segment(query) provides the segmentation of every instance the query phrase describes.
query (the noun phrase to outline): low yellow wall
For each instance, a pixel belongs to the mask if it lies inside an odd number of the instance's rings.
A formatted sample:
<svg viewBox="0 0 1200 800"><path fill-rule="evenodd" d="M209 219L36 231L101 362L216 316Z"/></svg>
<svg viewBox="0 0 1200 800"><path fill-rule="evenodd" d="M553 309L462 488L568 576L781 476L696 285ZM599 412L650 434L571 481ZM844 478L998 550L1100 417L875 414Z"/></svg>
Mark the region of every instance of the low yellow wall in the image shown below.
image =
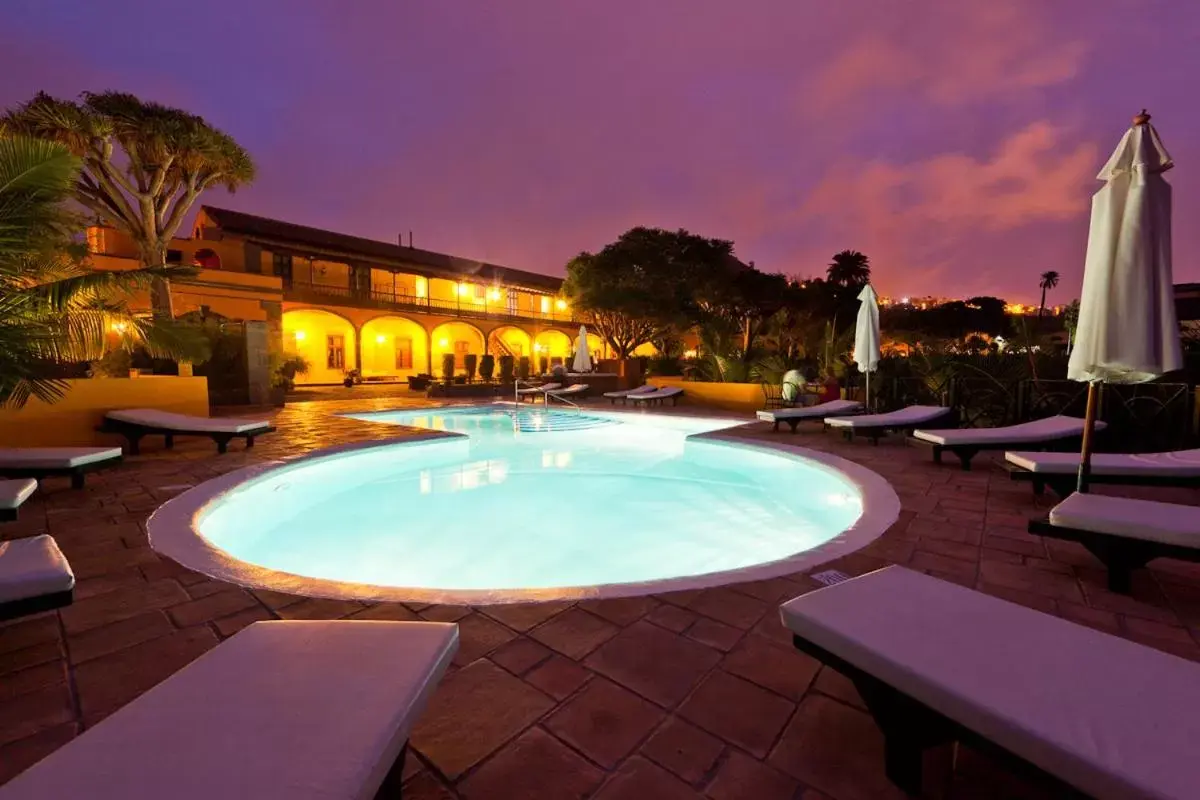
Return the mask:
<svg viewBox="0 0 1200 800"><path fill-rule="evenodd" d="M765 397L760 384L688 381L678 377L650 377L647 382L658 387L678 387L684 389L684 397L682 402L700 404L727 410L750 412L765 408Z"/></svg>
<svg viewBox="0 0 1200 800"><path fill-rule="evenodd" d="M13 447L115 445L122 441L120 437L98 433L94 430L101 422L105 411L126 408L151 408L179 413L208 416L207 378L200 377L146 376L126 379L81 379L68 381L69 387L64 397L54 404L47 404L33 398L20 410L0 408L0 444Z"/></svg>

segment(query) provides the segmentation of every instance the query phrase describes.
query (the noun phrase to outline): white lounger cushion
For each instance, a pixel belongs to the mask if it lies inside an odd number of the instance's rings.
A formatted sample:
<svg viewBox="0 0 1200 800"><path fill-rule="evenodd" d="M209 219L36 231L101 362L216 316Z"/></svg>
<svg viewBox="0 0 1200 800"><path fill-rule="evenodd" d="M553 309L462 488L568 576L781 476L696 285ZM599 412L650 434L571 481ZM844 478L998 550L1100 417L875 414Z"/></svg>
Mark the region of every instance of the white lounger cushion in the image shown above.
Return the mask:
<svg viewBox="0 0 1200 800"><path fill-rule="evenodd" d="M1200 477L1200 449L1167 452L1138 454L1093 454L1091 462L1091 473L1095 475L1165 476L1185 476ZM1076 453L1007 452L1005 456L1007 461L1032 472L1051 474L1075 474L1079 469L1080 454Z"/></svg>
<svg viewBox="0 0 1200 800"><path fill-rule="evenodd" d="M153 409L126 409L107 412L106 416L112 419L137 425L175 431L190 431L204 433L246 433L271 426L268 420L253 420L242 418L216 418L187 415Z"/></svg>
<svg viewBox="0 0 1200 800"><path fill-rule="evenodd" d="M0 509L12 510L20 507L36 490L38 485L35 479L30 478L26 479L0 480Z"/></svg>
<svg viewBox="0 0 1200 800"><path fill-rule="evenodd" d="M911 435L915 438L941 445L965 445L1002 443L1033 443L1054 441L1058 439L1082 436L1085 420L1073 417L1059 415L1023 423L1002 427L935 430L915 430ZM1095 430L1101 430L1107 425L1101 421L1096 421Z"/></svg>
<svg viewBox="0 0 1200 800"><path fill-rule="evenodd" d="M44 534L26 538L0 542L0 603L14 601L67 591L73 588L75 581L71 568L51 536Z"/></svg>
<svg viewBox="0 0 1200 800"><path fill-rule="evenodd" d="M577 394L585 391L589 388L589 384L573 384L563 389L548 390L550 394L554 395L573 394Z"/></svg>
<svg viewBox="0 0 1200 800"><path fill-rule="evenodd" d="M457 649L457 627L449 624L360 621L273 621L254 623L0 788L0 799L45 800L68 798L171 798L175 800L210 800L372 798L401 750L411 728Z"/></svg>
<svg viewBox="0 0 1200 800"><path fill-rule="evenodd" d="M102 461L119 458L123 455L120 447L40 447L38 448L0 448L0 468L15 469L68 469Z"/></svg>
<svg viewBox="0 0 1200 800"><path fill-rule="evenodd" d="M1193 798L1200 783L1200 759L1195 758L1200 732L1200 666L1177 657L900 567L889 567L788 601L781 610L784 623L795 633L1012 752L1098 798Z"/></svg>
<svg viewBox="0 0 1200 800"><path fill-rule="evenodd" d="M667 398L681 394L683 390L677 387L663 387L652 392L641 394L629 395L628 399L640 402Z"/></svg>
<svg viewBox="0 0 1200 800"><path fill-rule="evenodd" d="M756 415L759 420L771 422L783 421L789 419L810 419L821 418L827 415L848 413L860 410L862 406L861 402L838 399L807 407L788 408L756 411Z"/></svg>
<svg viewBox="0 0 1200 800"><path fill-rule="evenodd" d="M517 394L534 394L557 389L562 385L559 383L547 383L540 386L534 387L529 387L517 389Z"/></svg>
<svg viewBox="0 0 1200 800"><path fill-rule="evenodd" d="M607 398L623 398L631 395L648 393L656 391L656 387L647 384L633 389L607 392L602 395Z"/></svg>
<svg viewBox="0 0 1200 800"><path fill-rule="evenodd" d="M905 427L922 424L938 418L950 412L949 407L912 405L889 413L846 417L832 417L824 421L831 427L870 428Z"/></svg>
<svg viewBox="0 0 1200 800"><path fill-rule="evenodd" d="M1052 525L1157 542L1200 548L1200 507L1137 499L1082 493L1073 493L1050 510L1049 520Z"/></svg>

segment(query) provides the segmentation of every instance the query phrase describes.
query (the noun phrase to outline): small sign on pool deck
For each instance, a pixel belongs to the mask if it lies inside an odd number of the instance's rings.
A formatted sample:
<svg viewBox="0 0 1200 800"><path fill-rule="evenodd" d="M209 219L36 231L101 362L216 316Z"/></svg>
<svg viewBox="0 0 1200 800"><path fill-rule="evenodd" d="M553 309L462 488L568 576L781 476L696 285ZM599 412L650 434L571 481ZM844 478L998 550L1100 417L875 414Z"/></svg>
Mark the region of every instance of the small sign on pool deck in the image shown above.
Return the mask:
<svg viewBox="0 0 1200 800"><path fill-rule="evenodd" d="M851 576L837 570L829 570L813 574L809 576L823 585L830 586L848 580Z"/></svg>

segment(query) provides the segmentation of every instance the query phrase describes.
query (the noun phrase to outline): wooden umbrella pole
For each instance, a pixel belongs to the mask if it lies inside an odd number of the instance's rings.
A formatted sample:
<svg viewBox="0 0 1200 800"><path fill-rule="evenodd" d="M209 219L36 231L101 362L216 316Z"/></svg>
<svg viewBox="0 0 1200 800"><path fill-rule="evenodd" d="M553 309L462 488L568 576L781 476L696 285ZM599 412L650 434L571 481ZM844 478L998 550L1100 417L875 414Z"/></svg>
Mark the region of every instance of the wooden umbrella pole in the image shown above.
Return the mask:
<svg viewBox="0 0 1200 800"><path fill-rule="evenodd" d="M1088 490L1090 474L1093 438L1099 397L1100 382L1089 382L1085 420L1082 442L1080 464L1078 472L1077 491L1085 494Z"/></svg>

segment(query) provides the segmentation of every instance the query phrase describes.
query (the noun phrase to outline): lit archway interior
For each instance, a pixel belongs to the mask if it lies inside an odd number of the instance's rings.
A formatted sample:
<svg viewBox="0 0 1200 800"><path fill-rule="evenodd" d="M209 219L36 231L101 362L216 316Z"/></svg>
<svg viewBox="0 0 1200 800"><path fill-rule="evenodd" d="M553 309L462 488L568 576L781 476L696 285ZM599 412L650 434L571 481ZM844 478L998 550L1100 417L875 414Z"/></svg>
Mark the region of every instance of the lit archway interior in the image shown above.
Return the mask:
<svg viewBox="0 0 1200 800"><path fill-rule="evenodd" d="M362 326L362 371L364 376L397 376L406 377L427 371L429 367L428 356L428 335L424 327L412 320L396 316L385 316L370 320Z"/></svg>
<svg viewBox="0 0 1200 800"><path fill-rule="evenodd" d="M448 322L437 326L431 333L432 366L434 375L441 377L443 355L450 353L455 356L455 374L464 372L464 357L470 353L481 357L486 351L484 336L479 329L470 324L459 322Z"/></svg>
<svg viewBox="0 0 1200 800"><path fill-rule="evenodd" d="M512 326L504 326L491 332L489 339L489 352L498 357L502 355L511 355L515 358L531 355L532 349L532 337L522 329Z"/></svg>
<svg viewBox="0 0 1200 800"><path fill-rule="evenodd" d="M299 355L309 363L308 373L296 375L296 384L320 384L341 383L346 371L355 368L355 328L348 320L331 313L313 309L298 309L284 312L282 316L284 353Z"/></svg>
<svg viewBox="0 0 1200 800"><path fill-rule="evenodd" d="M572 345L571 338L561 331L555 330L545 330L537 335L533 343L534 355L534 369L541 369L541 359L546 358L549 366L564 362L570 352Z"/></svg>

